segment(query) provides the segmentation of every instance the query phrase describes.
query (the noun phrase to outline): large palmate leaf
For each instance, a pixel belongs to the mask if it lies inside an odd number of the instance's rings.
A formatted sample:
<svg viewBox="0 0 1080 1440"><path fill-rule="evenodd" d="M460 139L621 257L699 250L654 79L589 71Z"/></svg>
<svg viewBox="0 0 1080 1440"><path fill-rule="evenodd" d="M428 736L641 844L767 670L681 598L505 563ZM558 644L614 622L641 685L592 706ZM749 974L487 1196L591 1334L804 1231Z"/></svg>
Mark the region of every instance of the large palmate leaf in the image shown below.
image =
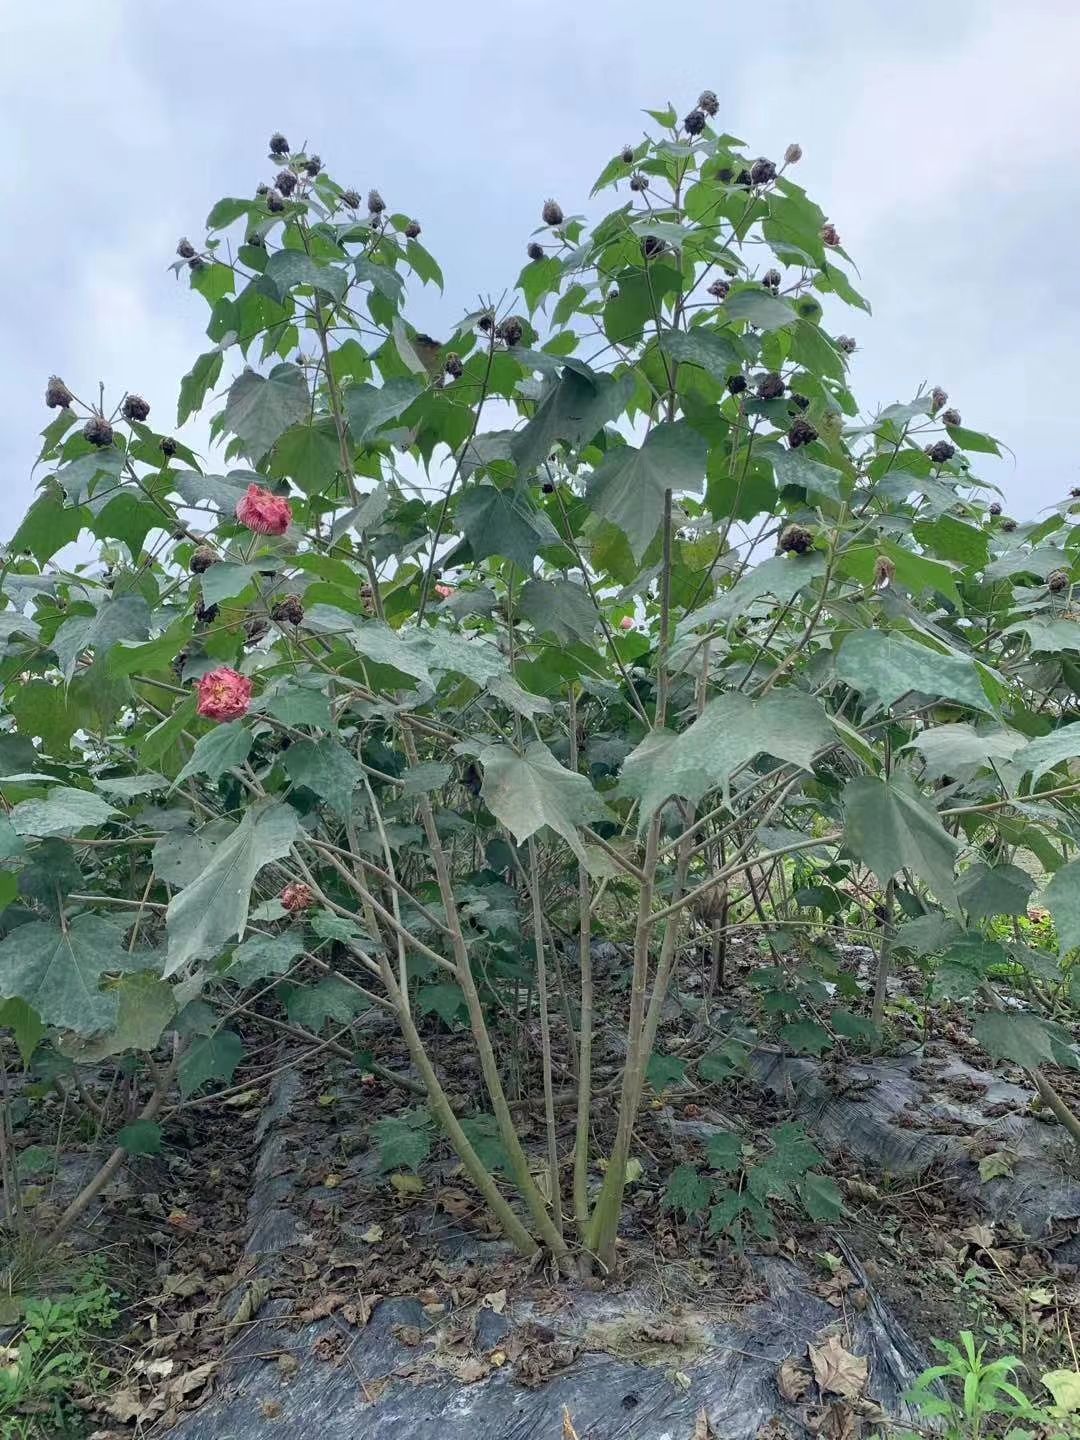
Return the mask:
<svg viewBox="0 0 1080 1440"><path fill-rule="evenodd" d="M19 835L49 836L74 833L85 828L100 826L117 813L114 808L94 792L65 787L56 787L48 791L46 798L24 800L14 807L9 817L12 828Z"/></svg>
<svg viewBox="0 0 1080 1440"><path fill-rule="evenodd" d="M1060 949L1063 954L1080 946L1080 860L1074 860L1055 871L1042 897L1043 902L1049 909L1054 920Z"/></svg>
<svg viewBox="0 0 1080 1440"><path fill-rule="evenodd" d="M285 755L286 769L293 784L305 786L344 818L349 819L352 814L352 794L362 777L362 769L356 759L335 739L327 737L319 741L299 741L290 746Z"/></svg>
<svg viewBox="0 0 1080 1440"><path fill-rule="evenodd" d="M1074 1069L1080 1066L1072 1049L1072 1037L1064 1026L1029 1013L1010 1011L989 1011L977 1017L974 1026L975 1037L988 1053L998 1059L1006 1059L1023 1066L1033 1068L1046 1063L1071 1064Z"/></svg>
<svg viewBox="0 0 1080 1440"><path fill-rule="evenodd" d="M668 798L677 795L696 803L711 789L727 789L734 773L763 752L809 769L817 752L835 742L835 736L820 702L805 694L779 689L757 702L736 691L723 694L709 703L700 717L683 733L654 732L648 735L625 760L620 778L620 792L639 798L642 823Z"/></svg>
<svg viewBox="0 0 1080 1440"><path fill-rule="evenodd" d="M938 900L954 904L953 868L960 844L948 833L929 800L919 793L905 775L896 775L884 780L865 775L849 782L844 789L845 843L854 855L869 866L882 884L908 866L928 885Z"/></svg>
<svg viewBox="0 0 1080 1440"><path fill-rule="evenodd" d="M509 745L492 745L480 752L479 761L483 770L483 797L489 809L520 843L546 826L560 834L585 864L586 852L578 832L581 826L609 816L609 811L586 777L563 768L542 742L534 741L520 754Z"/></svg>
<svg viewBox="0 0 1080 1440"><path fill-rule="evenodd" d="M691 612L677 627L677 633L718 621L728 621L745 613L749 606L766 595L786 603L814 580L824 575L826 563L824 556L816 551L804 556L793 555L772 557L751 569L730 589L702 608Z"/></svg>
<svg viewBox="0 0 1080 1440"><path fill-rule="evenodd" d="M243 764L251 751L253 739L250 731L238 720L217 726L196 742L191 757L177 776L176 786L194 774L205 774L210 780L216 780L232 768Z"/></svg>
<svg viewBox="0 0 1080 1440"><path fill-rule="evenodd" d="M597 608L584 586L565 580L548 580L532 579L521 588L518 601L522 615L532 623L539 634L552 634L560 642L591 639L598 624Z"/></svg>
<svg viewBox="0 0 1080 1440"><path fill-rule="evenodd" d="M52 643L66 681L70 681L79 657L86 650L93 650L98 659L119 641L145 640L149 634L150 612L148 603L142 595L128 594L104 601L93 615L71 617L59 627Z"/></svg>
<svg viewBox="0 0 1080 1440"><path fill-rule="evenodd" d="M175 1014L176 1004L173 989L150 972L142 972L122 976L108 995L118 1003L115 1023L106 1032L64 1046L65 1053L81 1062L95 1062L132 1050L151 1051L158 1043L166 1026Z"/></svg>
<svg viewBox="0 0 1080 1440"><path fill-rule="evenodd" d="M994 713L975 662L954 654L944 654L899 634L878 630L852 631L843 642L836 660L836 673L839 678L887 708L908 693L917 692L955 701L974 709Z"/></svg>
<svg viewBox="0 0 1080 1440"><path fill-rule="evenodd" d="M589 503L595 514L617 526L626 536L636 560L640 559L656 534L664 513L665 491L702 491L708 446L706 439L684 421L662 423L653 428L640 448L629 446L615 448L589 478L587 492Z"/></svg>
<svg viewBox="0 0 1080 1440"><path fill-rule="evenodd" d="M344 403L351 433L356 444L365 445L375 438L382 429L400 417L422 391L422 383L413 377L390 377L380 389L366 383L350 386L345 392Z"/></svg>
<svg viewBox="0 0 1080 1440"><path fill-rule="evenodd" d="M266 377L251 369L244 370L230 388L224 416L225 430L237 436L245 454L257 462L289 427L309 418L311 403L307 383L302 370L293 364L283 363L274 367Z"/></svg>
<svg viewBox="0 0 1080 1440"><path fill-rule="evenodd" d="M974 919L998 916L1021 916L1026 914L1029 898L1036 884L1025 871L1012 864L1001 864L992 867L979 863L970 867L960 878L957 885L957 897L961 906Z"/></svg>
<svg viewBox="0 0 1080 1440"><path fill-rule="evenodd" d="M634 391L635 381L633 375L625 375L617 379L588 371L582 366L576 364L565 369L560 380L542 402L533 417L510 441L510 452L521 475L528 476L545 461L559 440L575 447L590 441L607 423L621 414Z"/></svg>
<svg viewBox="0 0 1080 1440"><path fill-rule="evenodd" d="M937 779L971 766L989 766L996 762L1009 762L1019 751L1024 752L1018 759L1027 760L1024 737L1015 732L1002 730L978 731L968 724L960 722L929 727L919 734L906 748L913 748L922 756L926 779Z"/></svg>
<svg viewBox="0 0 1080 1440"><path fill-rule="evenodd" d="M264 865L287 855L298 834L299 822L296 812L287 805L272 802L247 810L239 826L214 851L206 866L191 883L173 897L166 913L168 956L165 971L167 977L194 960L213 958L230 939L243 933L246 926L252 890L257 875Z"/></svg>
<svg viewBox="0 0 1080 1440"><path fill-rule="evenodd" d="M558 534L544 513L536 509L526 488L521 486L509 492L487 484L478 484L465 491L459 499L457 513L473 558L479 560L492 555L503 555L525 570L531 570L533 559L541 548L558 542Z"/></svg>
<svg viewBox="0 0 1080 1440"><path fill-rule="evenodd" d="M1032 788L1049 771L1065 760L1080 758L1080 721L1075 721L1034 739L1015 758L1020 769L1030 772Z"/></svg>
<svg viewBox="0 0 1080 1440"><path fill-rule="evenodd" d="M117 1021L118 995L101 990L102 976L126 970L129 958L122 943L122 931L94 914L76 915L65 927L37 920L19 927L0 942L0 991L5 998L16 997L26 1002L44 1022L86 1036L110 1029Z"/></svg>

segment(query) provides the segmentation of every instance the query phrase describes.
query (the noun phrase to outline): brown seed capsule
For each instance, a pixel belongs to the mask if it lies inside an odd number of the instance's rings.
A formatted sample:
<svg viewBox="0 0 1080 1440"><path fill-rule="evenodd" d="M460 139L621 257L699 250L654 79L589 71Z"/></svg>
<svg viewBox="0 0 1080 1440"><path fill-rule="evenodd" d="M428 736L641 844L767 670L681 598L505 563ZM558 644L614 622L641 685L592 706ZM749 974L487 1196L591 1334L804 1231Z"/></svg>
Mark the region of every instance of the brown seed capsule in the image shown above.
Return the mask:
<svg viewBox="0 0 1080 1440"><path fill-rule="evenodd" d="M956 453L956 447L946 440L939 440L928 447L926 452L935 464L942 464L950 460Z"/></svg>
<svg viewBox="0 0 1080 1440"><path fill-rule="evenodd" d="M789 165L798 163L801 160L803 153L801 146L798 143L794 142L787 146L784 155L784 162Z"/></svg>
<svg viewBox="0 0 1080 1440"><path fill-rule="evenodd" d="M1013 519L1007 518L1002 521L1001 529L1005 532L1010 533L1015 531L1017 527L1017 522Z"/></svg>
<svg viewBox="0 0 1080 1440"><path fill-rule="evenodd" d="M516 316L508 316L496 327L496 336L500 339L509 347L516 345L520 342L523 332L522 321Z"/></svg>
<svg viewBox="0 0 1080 1440"><path fill-rule="evenodd" d="M418 221L411 219L405 227L404 233L407 239L415 239L419 237L421 233L421 227Z"/></svg>
<svg viewBox="0 0 1080 1440"><path fill-rule="evenodd" d="M726 384L729 391L732 395L737 395L746 391L748 387L748 383L745 377L739 373L728 378Z"/></svg>
<svg viewBox="0 0 1080 1440"><path fill-rule="evenodd" d="M735 183L744 188L749 188L752 184L752 171L746 167L740 170L735 179Z"/></svg>
<svg viewBox="0 0 1080 1440"><path fill-rule="evenodd" d="M722 280L715 280L708 288L708 293L719 300L726 298L730 291L730 284Z"/></svg>
<svg viewBox="0 0 1080 1440"><path fill-rule="evenodd" d="M706 125L706 114L700 109L694 109L683 119L683 127L688 136L695 136L701 133Z"/></svg>
<svg viewBox="0 0 1080 1440"><path fill-rule="evenodd" d="M544 223L550 226L560 226L564 220L564 214L559 203L550 197L544 203L542 209L542 216Z"/></svg>
<svg viewBox="0 0 1080 1440"><path fill-rule="evenodd" d="M315 154L307 159L304 163L303 168L306 174L312 178L316 177L322 169L322 164L321 157Z"/></svg>
<svg viewBox="0 0 1080 1440"><path fill-rule="evenodd" d="M956 409L946 409L942 414L941 418L943 423L947 426L956 427L961 425L961 415Z"/></svg>
<svg viewBox="0 0 1080 1440"><path fill-rule="evenodd" d="M298 176L292 170L282 169L275 178L275 187L283 196L288 197L292 195L298 183Z"/></svg>
<svg viewBox="0 0 1080 1440"><path fill-rule="evenodd" d="M799 418L794 421L789 430L787 438L790 448L794 449L813 442L819 437L816 429L810 422L803 418Z"/></svg>
<svg viewBox="0 0 1080 1440"><path fill-rule="evenodd" d="M759 399L766 400L781 398L785 391L785 383L780 375L775 372L769 372L760 379L755 390Z"/></svg>
<svg viewBox="0 0 1080 1440"><path fill-rule="evenodd" d="M195 256L196 252L194 247L186 237L182 237L179 241L176 248L177 255L184 259L189 260Z"/></svg>
<svg viewBox="0 0 1080 1440"><path fill-rule="evenodd" d="M172 437L162 437L159 443L159 448L166 459L172 458L175 454L177 449L177 442Z"/></svg>
<svg viewBox="0 0 1080 1440"><path fill-rule="evenodd" d="M370 213L375 215L380 214L385 211L386 207L385 201L377 189L372 188L368 193L367 200L367 206Z"/></svg>
<svg viewBox="0 0 1080 1440"><path fill-rule="evenodd" d="M625 145L620 152L620 158L624 164L628 165L633 163L635 158L633 146Z"/></svg>
<svg viewBox="0 0 1080 1440"><path fill-rule="evenodd" d="M781 273L774 268L766 271L762 278L762 282L763 287L775 293L779 290L782 279Z"/></svg>
<svg viewBox="0 0 1080 1440"><path fill-rule="evenodd" d="M1067 571L1058 569L1050 573L1047 578L1047 587L1052 593L1059 594L1068 589L1070 584L1069 576Z"/></svg>
<svg viewBox="0 0 1080 1440"><path fill-rule="evenodd" d="M361 197L358 192L352 189L347 189L342 192L341 197L342 202L349 208L356 209L361 205Z"/></svg>
<svg viewBox="0 0 1080 1440"><path fill-rule="evenodd" d="M803 412L809 408L810 402L808 397L798 393L792 392L789 398L792 406L798 411Z"/></svg>
<svg viewBox="0 0 1080 1440"><path fill-rule="evenodd" d="M702 91L698 98L697 105L699 109L705 112L708 116L713 117L718 113L719 106L717 96L712 90L707 89Z"/></svg>
<svg viewBox="0 0 1080 1440"><path fill-rule="evenodd" d="M545 254L543 246L537 242L530 242L527 248L527 253L530 260L535 261L539 261L543 259Z"/></svg>
<svg viewBox="0 0 1080 1440"><path fill-rule="evenodd" d="M268 194L270 186L264 182L260 182L256 187L255 193L257 197L262 197Z"/></svg>
<svg viewBox="0 0 1080 1440"><path fill-rule="evenodd" d="M52 376L48 379L45 395L45 402L48 408L67 408L74 398L65 383L57 376Z"/></svg>
<svg viewBox="0 0 1080 1440"><path fill-rule="evenodd" d="M895 564L891 558L884 554L880 554L875 558L874 573L874 582L877 589L888 587L895 575Z"/></svg>
<svg viewBox="0 0 1080 1440"><path fill-rule="evenodd" d="M992 502L988 508L988 513L993 517L1001 516L1002 511L1002 505L998 502ZM1074 493L1080 494L1080 490Z"/></svg>
<svg viewBox="0 0 1080 1440"><path fill-rule="evenodd" d="M648 188L648 177L642 173L638 172L630 176L629 187L631 191L638 193L645 192Z"/></svg>
<svg viewBox="0 0 1080 1440"><path fill-rule="evenodd" d="M943 407L948 401L948 394L939 386L935 386L930 393L931 413L935 413Z"/></svg>
<svg viewBox="0 0 1080 1440"><path fill-rule="evenodd" d="M542 493L547 494L552 494L555 490L555 485L550 481L544 481L541 486Z"/></svg>
<svg viewBox="0 0 1080 1440"><path fill-rule="evenodd" d="M753 184L760 185L771 183L776 177L777 172L775 163L764 157L760 157L753 164L751 171L751 179Z"/></svg>
<svg viewBox="0 0 1080 1440"><path fill-rule="evenodd" d="M202 257L197 255L188 260L188 267L190 272L195 273L200 272L207 268L207 261Z"/></svg>
<svg viewBox="0 0 1080 1440"><path fill-rule="evenodd" d="M194 550L190 560L190 569L193 574L204 574L209 568L218 562L218 557L215 551L209 546L200 546Z"/></svg>
<svg viewBox="0 0 1080 1440"><path fill-rule="evenodd" d="M279 132L275 132L270 138L269 143L270 154L276 157L280 157L288 154L290 148L286 137Z"/></svg>
<svg viewBox="0 0 1080 1440"><path fill-rule="evenodd" d="M304 615L303 605L299 596L292 594L286 596L272 608L271 614L274 621L278 623L287 623L298 626L303 621Z"/></svg>
<svg viewBox="0 0 1080 1440"><path fill-rule="evenodd" d="M198 622L205 624L211 623L218 617L219 611L219 604L206 605L201 603L197 606L195 614Z"/></svg>
<svg viewBox="0 0 1080 1440"><path fill-rule="evenodd" d="M840 245L840 237L836 226L831 222L827 222L821 229L820 236L824 244L828 247L836 247Z"/></svg>
<svg viewBox="0 0 1080 1440"><path fill-rule="evenodd" d="M667 247L664 241L656 236L650 235L643 238L641 244L642 254L647 261L656 258L665 251Z"/></svg>
<svg viewBox="0 0 1080 1440"><path fill-rule="evenodd" d="M808 553L813 547L814 538L812 532L800 525L793 523L785 527L779 538L779 549L783 552L802 555Z"/></svg>
<svg viewBox="0 0 1080 1440"><path fill-rule="evenodd" d="M142 397L136 394L129 393L124 399L121 409L123 417L130 422L142 422L146 420L150 411L149 403Z"/></svg>
<svg viewBox="0 0 1080 1440"><path fill-rule="evenodd" d="M453 379L459 379L463 373L463 364L460 355L455 352L451 352L447 355L444 366L445 373Z"/></svg>
<svg viewBox="0 0 1080 1440"><path fill-rule="evenodd" d="M835 343L838 350L845 354L850 354L854 353L857 347L856 341L850 336L842 335L836 337Z"/></svg>
<svg viewBox="0 0 1080 1440"><path fill-rule="evenodd" d="M491 333L494 323L493 316L489 313L485 313L480 316L477 322L477 327L484 333Z"/></svg>
<svg viewBox="0 0 1080 1440"><path fill-rule="evenodd" d="M111 424L100 415L94 415L86 423L82 432L85 439L92 444L98 447L104 447L110 445L113 440L113 430Z"/></svg>
<svg viewBox="0 0 1080 1440"><path fill-rule="evenodd" d="M269 190L266 196L266 202L268 210L272 213L281 213L285 208L285 201L279 192L275 190Z"/></svg>

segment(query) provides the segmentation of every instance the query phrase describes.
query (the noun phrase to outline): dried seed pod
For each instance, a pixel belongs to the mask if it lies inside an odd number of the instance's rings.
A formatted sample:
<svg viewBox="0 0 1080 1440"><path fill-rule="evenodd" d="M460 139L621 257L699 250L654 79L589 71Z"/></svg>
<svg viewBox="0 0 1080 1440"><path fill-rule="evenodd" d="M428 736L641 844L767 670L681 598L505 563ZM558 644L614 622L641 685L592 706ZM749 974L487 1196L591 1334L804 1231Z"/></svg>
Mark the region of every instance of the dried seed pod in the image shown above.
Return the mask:
<svg viewBox="0 0 1080 1440"><path fill-rule="evenodd" d="M1069 589L1070 583L1068 572L1059 568L1050 573L1047 578L1047 587L1053 594L1059 594Z"/></svg>
<svg viewBox="0 0 1080 1440"><path fill-rule="evenodd" d="M196 251L194 247L186 237L182 237L178 242L176 249L177 255L186 260L190 260L196 255Z"/></svg>
<svg viewBox="0 0 1080 1440"><path fill-rule="evenodd" d="M86 423L82 432L85 439L90 443L98 447L105 447L111 444L113 440L113 429L111 425L103 416L95 414Z"/></svg>
<svg viewBox="0 0 1080 1440"><path fill-rule="evenodd" d="M45 403L48 408L65 408L69 407L74 397L60 377L54 375L49 377L45 394Z"/></svg>
<svg viewBox="0 0 1080 1440"><path fill-rule="evenodd" d="M789 165L798 163L801 159L803 154L802 148L796 141L787 146L784 155L784 162Z"/></svg>
<svg viewBox="0 0 1080 1440"><path fill-rule="evenodd" d="M818 438L818 433L816 429L810 422L803 418L799 418L794 421L789 430L787 438L790 448L794 449L810 443Z"/></svg>
<svg viewBox="0 0 1080 1440"><path fill-rule="evenodd" d="M875 557L874 574L874 583L877 588L885 588L891 583L895 575L895 565L892 559L884 554L880 554Z"/></svg>
<svg viewBox="0 0 1080 1440"><path fill-rule="evenodd" d="M756 387L757 397L763 400L768 400L782 397L785 391L785 383L780 375L775 372L769 372L761 378Z"/></svg>
<svg viewBox="0 0 1080 1440"><path fill-rule="evenodd" d="M278 623L287 623L298 626L303 621L304 611L301 599L298 595L290 594L273 606L271 613L272 619Z"/></svg>
<svg viewBox="0 0 1080 1440"><path fill-rule="evenodd" d="M956 452L956 447L946 440L939 440L928 447L926 452L931 460L936 464L942 464L952 459Z"/></svg>
<svg viewBox="0 0 1080 1440"><path fill-rule="evenodd" d="M218 563L218 557L216 553L211 547L203 545L195 549L190 560L190 569L193 574L203 574L212 566Z"/></svg>
<svg viewBox="0 0 1080 1440"><path fill-rule="evenodd" d="M776 178L777 170L775 163L764 157L759 157L753 164L751 170L751 179L753 184L762 185L770 183Z"/></svg>
<svg viewBox="0 0 1080 1440"><path fill-rule="evenodd" d="M703 111L710 117L715 117L718 112L719 106L717 95L711 90L707 89L702 91L698 98L697 105L699 109Z"/></svg>
<svg viewBox="0 0 1080 1440"><path fill-rule="evenodd" d="M292 170L282 169L275 178L275 187L283 196L288 197L292 195L298 183L298 176Z"/></svg>
<svg viewBox="0 0 1080 1440"><path fill-rule="evenodd" d="M564 214L560 205L554 199L550 198L544 202L542 209L542 216L544 223L550 226L560 226L564 220Z"/></svg>
<svg viewBox="0 0 1080 1440"><path fill-rule="evenodd" d="M142 397L136 394L130 393L124 399L121 409L123 417L130 422L142 422L146 420L150 411L149 403Z"/></svg>
<svg viewBox="0 0 1080 1440"><path fill-rule="evenodd" d="M286 137L279 132L275 132L270 138L269 143L270 154L276 157L280 157L288 154L290 147Z"/></svg>
<svg viewBox="0 0 1080 1440"><path fill-rule="evenodd" d="M792 522L784 528L779 537L779 549L786 553L801 555L808 553L813 547L814 537L812 532L803 526Z"/></svg>
<svg viewBox="0 0 1080 1440"><path fill-rule="evenodd" d="M703 110L695 108L683 119L683 127L687 135L692 137L701 133L706 125L706 116Z"/></svg>

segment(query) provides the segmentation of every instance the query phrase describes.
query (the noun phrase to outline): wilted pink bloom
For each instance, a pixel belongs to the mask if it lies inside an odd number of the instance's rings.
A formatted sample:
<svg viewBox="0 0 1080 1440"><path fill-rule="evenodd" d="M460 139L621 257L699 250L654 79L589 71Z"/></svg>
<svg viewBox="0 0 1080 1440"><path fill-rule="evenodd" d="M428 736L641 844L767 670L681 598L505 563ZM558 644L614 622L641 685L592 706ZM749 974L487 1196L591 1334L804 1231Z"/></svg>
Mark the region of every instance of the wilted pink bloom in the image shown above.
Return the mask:
<svg viewBox="0 0 1080 1440"><path fill-rule="evenodd" d="M456 587L442 583L437 583L434 588L437 596L441 599L448 599L455 593Z"/></svg>
<svg viewBox="0 0 1080 1440"><path fill-rule="evenodd" d="M625 616L619 622L621 630L626 631L633 629L635 623L633 617Z"/></svg>
<svg viewBox="0 0 1080 1440"><path fill-rule="evenodd" d="M281 892L280 897L283 908L290 912L304 911L312 907L314 903L314 895L310 887L304 882L294 882L285 886Z"/></svg>
<svg viewBox="0 0 1080 1440"><path fill-rule="evenodd" d="M252 692L252 681L229 667L221 667L204 675L199 681L197 713L204 718L227 721L239 718L248 711Z"/></svg>
<svg viewBox="0 0 1080 1440"><path fill-rule="evenodd" d="M257 533L267 535L280 535L285 533L292 520L292 510L288 501L255 484L251 484L236 506L235 513L238 520L249 529Z"/></svg>

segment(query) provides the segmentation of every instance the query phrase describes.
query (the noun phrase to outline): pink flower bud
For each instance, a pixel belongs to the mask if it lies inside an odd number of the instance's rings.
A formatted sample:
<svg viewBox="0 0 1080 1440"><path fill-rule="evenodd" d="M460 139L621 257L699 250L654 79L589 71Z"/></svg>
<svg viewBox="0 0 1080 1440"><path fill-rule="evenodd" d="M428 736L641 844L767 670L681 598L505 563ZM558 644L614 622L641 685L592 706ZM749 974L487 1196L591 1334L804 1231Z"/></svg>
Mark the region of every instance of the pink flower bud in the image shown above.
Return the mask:
<svg viewBox="0 0 1080 1440"><path fill-rule="evenodd" d="M629 616L625 616L620 620L619 625L621 630L626 631L633 630L635 623L633 617Z"/></svg>
<svg viewBox="0 0 1080 1440"><path fill-rule="evenodd" d="M267 535L280 535L285 533L292 520L292 510L288 501L255 484L251 484L236 506L235 513L240 523L256 533Z"/></svg>
<svg viewBox="0 0 1080 1440"><path fill-rule="evenodd" d="M223 666L204 675L199 681L198 692L197 713L202 717L217 720L228 721L242 717L248 710L252 692L252 681L231 668Z"/></svg>
<svg viewBox="0 0 1080 1440"><path fill-rule="evenodd" d="M456 592L456 587L442 583L437 583L434 588L436 594L439 598L444 600L449 598Z"/></svg>

